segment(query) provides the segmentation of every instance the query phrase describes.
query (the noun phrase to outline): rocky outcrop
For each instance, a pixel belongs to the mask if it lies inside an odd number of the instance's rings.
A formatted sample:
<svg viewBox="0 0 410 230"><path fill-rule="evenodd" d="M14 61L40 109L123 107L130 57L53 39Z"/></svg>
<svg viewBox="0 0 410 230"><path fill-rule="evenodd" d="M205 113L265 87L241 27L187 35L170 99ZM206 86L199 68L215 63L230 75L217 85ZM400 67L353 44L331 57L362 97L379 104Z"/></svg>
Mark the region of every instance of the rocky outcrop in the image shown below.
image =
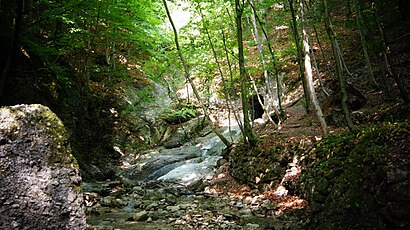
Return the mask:
<svg viewBox="0 0 410 230"><path fill-rule="evenodd" d="M308 199L312 215L309 229L410 229L410 198L409 194L410 186L410 157L409 150L410 124L408 120L404 122L386 123L363 130L357 136L351 135L343 135L330 137L319 144L315 150L305 155L301 163L303 171L296 188L300 195Z"/></svg>
<svg viewBox="0 0 410 230"><path fill-rule="evenodd" d="M85 229L86 223L83 208L83 198L79 187L81 179L76 159L71 154L71 150L67 140L67 133L60 119L46 107L39 105L20 105L0 108L0 229Z"/></svg>
<svg viewBox="0 0 410 230"><path fill-rule="evenodd" d="M252 149L244 145L239 145L230 153L229 158L232 176L250 185L257 187L262 190L273 188L280 184L281 181L286 172L286 168L290 157L288 154L282 154L286 152L285 146L279 145L267 152L257 148Z"/></svg>

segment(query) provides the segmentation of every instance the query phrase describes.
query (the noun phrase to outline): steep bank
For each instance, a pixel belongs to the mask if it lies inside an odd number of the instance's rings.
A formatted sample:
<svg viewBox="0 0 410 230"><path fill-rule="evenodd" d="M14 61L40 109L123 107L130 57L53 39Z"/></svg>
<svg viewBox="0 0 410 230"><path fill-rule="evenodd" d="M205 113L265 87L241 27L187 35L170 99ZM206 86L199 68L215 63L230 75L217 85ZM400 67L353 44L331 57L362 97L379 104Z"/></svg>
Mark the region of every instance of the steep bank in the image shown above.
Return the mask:
<svg viewBox="0 0 410 230"><path fill-rule="evenodd" d="M410 164L409 151L410 147L409 116L409 108L407 104L394 104L380 112L374 113L376 121L362 127L360 133L356 135L339 130L328 138L322 140L317 136L303 135L309 132L294 132L305 124L294 125L290 130L280 130L262 140L259 147L251 150L239 147L231 156L231 174L237 178L268 193L285 187L287 196L295 196L306 199L308 205L304 210L309 220L309 224L304 228L313 229L366 229L370 228L385 229L408 229L410 215L408 191L410 191L409 182Z"/></svg>

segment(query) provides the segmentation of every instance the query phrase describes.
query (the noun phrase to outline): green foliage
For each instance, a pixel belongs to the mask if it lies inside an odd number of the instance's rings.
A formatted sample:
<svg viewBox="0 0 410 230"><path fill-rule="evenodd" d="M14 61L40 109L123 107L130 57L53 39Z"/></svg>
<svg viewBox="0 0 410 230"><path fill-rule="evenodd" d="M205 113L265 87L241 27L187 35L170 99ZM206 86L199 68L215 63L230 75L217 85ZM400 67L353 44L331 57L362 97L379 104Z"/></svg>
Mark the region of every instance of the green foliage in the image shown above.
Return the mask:
<svg viewBox="0 0 410 230"><path fill-rule="evenodd" d="M161 116L161 118L165 120L167 123L172 124L178 124L183 123L197 116L196 110L196 106L192 104L180 104L182 105L178 105L175 109L166 109Z"/></svg>

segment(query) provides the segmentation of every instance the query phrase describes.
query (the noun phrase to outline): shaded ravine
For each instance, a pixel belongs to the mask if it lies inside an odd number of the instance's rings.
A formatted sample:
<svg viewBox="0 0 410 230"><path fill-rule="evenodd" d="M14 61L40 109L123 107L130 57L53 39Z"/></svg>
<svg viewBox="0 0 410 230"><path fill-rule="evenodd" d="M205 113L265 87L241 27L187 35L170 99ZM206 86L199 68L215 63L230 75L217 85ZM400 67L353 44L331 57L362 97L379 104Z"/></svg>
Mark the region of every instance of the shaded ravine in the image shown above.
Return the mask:
<svg viewBox="0 0 410 230"><path fill-rule="evenodd" d="M83 183L82 187L85 195L88 229L290 229L302 229L306 223L300 220L300 216L304 214L305 201L297 197L289 196L284 186L279 186L277 190L264 194L248 188L235 188L223 193L216 191L218 187L228 187L234 180L229 174L228 166L222 156L224 152L225 146L215 134L211 133L203 137L199 137L177 148L169 149L162 147L151 149L141 154L130 155L123 157L123 163L118 173L118 181L110 181L95 183ZM236 126L229 129L225 127L222 133L227 137L236 140L240 137L240 130ZM290 208L303 211L290 215L285 213Z"/></svg>

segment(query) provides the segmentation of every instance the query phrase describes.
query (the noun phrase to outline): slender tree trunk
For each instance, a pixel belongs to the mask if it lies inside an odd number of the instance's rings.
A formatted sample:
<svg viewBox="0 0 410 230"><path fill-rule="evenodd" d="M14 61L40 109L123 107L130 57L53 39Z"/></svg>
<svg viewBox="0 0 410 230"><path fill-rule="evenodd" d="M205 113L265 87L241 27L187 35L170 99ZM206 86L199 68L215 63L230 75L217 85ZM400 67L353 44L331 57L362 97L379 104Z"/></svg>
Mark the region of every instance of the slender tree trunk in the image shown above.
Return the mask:
<svg viewBox="0 0 410 230"><path fill-rule="evenodd" d="M311 102L308 95L308 91L307 82L306 82L304 77L303 76L304 72L303 67L303 52L301 47L300 36L298 31L297 24L296 16L293 3L293 0L288 0L292 17L292 29L294 37L298 55L300 77L302 81L306 103L306 108L308 112L311 110Z"/></svg>
<svg viewBox="0 0 410 230"><path fill-rule="evenodd" d="M312 34L310 29L308 25L308 21L305 15L305 20L306 30L307 34L309 34L310 52L312 56L316 72L320 85L320 87L326 96L329 96L329 94L327 91L322 78L321 75L319 67L317 63L314 51L312 47L313 47L313 43Z"/></svg>
<svg viewBox="0 0 410 230"><path fill-rule="evenodd" d="M231 131L231 123L230 116L231 112L230 97L229 91L226 82L225 77L222 70L215 48L208 29L206 21L204 21L203 26L205 30L214 58L216 64L222 81L223 89L225 96L225 100L228 111L229 128L228 126L229 131ZM201 16L203 20L205 19L205 17L202 12L201 8L199 8L199 11ZM224 41L223 41L224 43L226 42Z"/></svg>
<svg viewBox="0 0 410 230"><path fill-rule="evenodd" d="M326 64L327 63L326 58L323 53L321 44L319 39L318 34L315 28L313 23L308 23L311 21L307 19L307 16L305 16L305 20L306 24L307 32L309 35L310 53L312 56L314 64L320 85L320 86L322 90L326 96L329 96L329 93L327 91L322 78L320 71L319 66L317 62L315 53L313 49L313 38L312 33L310 29L310 26L313 26L315 33L316 39L320 48L320 53L321 51L324 58ZM311 11L309 6L305 2L303 3L306 8L306 11L310 12Z"/></svg>
<svg viewBox="0 0 410 230"><path fill-rule="evenodd" d="M230 90L229 93L232 93L233 98L236 99L237 97L237 93L234 86L233 74L232 65L230 61L229 54L226 43L226 38L225 33L223 29L222 25L220 25L220 29L221 31L224 49L229 71L230 77L230 81L231 83L229 89ZM234 116L240 128L242 134L243 132L244 134L244 128L241 119L239 119L238 115L234 110ZM230 114L228 114L229 116L230 118Z"/></svg>
<svg viewBox="0 0 410 230"><path fill-rule="evenodd" d="M253 133L251 127L249 116L248 101L248 89L247 87L248 79L245 72L244 55L243 47L242 28L242 23L243 3L243 1L241 5L239 0L235 0L236 23L237 29L238 54L239 62L240 76L241 94L241 98L243 110L243 123L244 129L243 134L245 143L246 143L252 146L256 144L255 138Z"/></svg>
<svg viewBox="0 0 410 230"><path fill-rule="evenodd" d="M356 16L356 21L358 28L361 40L361 45L362 47L366 65L369 76L370 83L373 87L374 88L378 88L378 85L375 79L373 70L368 52L366 41L367 40L365 36L365 29L363 24L363 20L362 11L360 7L359 0L354 0L354 3L357 15Z"/></svg>
<svg viewBox="0 0 410 230"><path fill-rule="evenodd" d="M312 108L315 112L315 114L319 122L323 136L323 137L327 137L328 133L328 128L326 123L320 106L316 95L313 83L313 75L310 57L309 35L307 34L307 30L306 21L304 1L300 1L300 10L302 22L302 33L304 52L304 68L305 66L304 76L308 91L307 93L312 104Z"/></svg>
<svg viewBox="0 0 410 230"><path fill-rule="evenodd" d="M264 75L267 93L265 101L264 109L269 120L276 125L270 117L270 112L272 111L271 106L277 115L279 120L282 120L282 116L283 112L281 100L281 88L279 80L277 68L273 50L272 50L266 33L262 23L259 18L256 11L253 0L249 2L252 8L253 14L251 15L252 23L254 28L255 34L255 39L257 43L257 48L259 52L261 57ZM276 94L278 101L279 111L273 101L273 97L272 86L268 72L267 65L265 57L263 53L263 47L262 40L258 31L257 22L260 26L264 35L264 38L267 42L269 50L271 55L272 63L274 66L274 71L276 83Z"/></svg>
<svg viewBox="0 0 410 230"><path fill-rule="evenodd" d="M394 77L393 78L397 85L399 89L400 94L402 98L405 102L409 102L410 100L410 99L407 94L404 84L401 78L395 73L390 56L389 55L389 48L387 44L385 33L379 18L378 11L377 7L373 3L374 11L374 16L375 16L380 35L382 42L382 51L387 71L390 77Z"/></svg>
<svg viewBox="0 0 410 230"><path fill-rule="evenodd" d="M319 46L320 51L323 59L326 65L326 69L330 77L331 75L332 77L332 73L329 67L329 62L323 50L323 47L319 38L319 33L318 33L316 28L314 24L313 23L313 28L315 32L315 35L317 43Z"/></svg>
<svg viewBox="0 0 410 230"><path fill-rule="evenodd" d="M352 133L357 133L357 129L352 120L350 114L347 104L348 94L347 94L345 78L343 68L342 60L340 51L333 29L331 22L330 16L327 5L327 0L321 0L324 6L325 14L324 12L326 30L330 39L335 60L336 64L337 75L339 80L339 84L341 93L341 105L347 125L349 129Z"/></svg>
<svg viewBox="0 0 410 230"><path fill-rule="evenodd" d="M23 12L23 4L24 0L18 0L17 3L16 13L14 21L13 31L10 48L9 51L6 63L1 76L0 83L0 100L4 94L4 90L9 79L12 74L14 69L15 59L18 49L19 40L21 29L22 20Z"/></svg>
<svg viewBox="0 0 410 230"><path fill-rule="evenodd" d="M259 92L255 82L251 75L250 74L250 79L253 85L254 89L255 92L259 103L262 107L263 111L266 113L269 113L266 111L268 111L263 102L261 99L261 96ZM274 121L269 114L267 114L267 119L277 128L278 126ZM253 113L252 116L255 117L255 110L252 110ZM253 103L252 105L253 109L255 105ZM252 99L252 103L254 102Z"/></svg>
<svg viewBox="0 0 410 230"><path fill-rule="evenodd" d="M266 85L266 89L269 94L271 94L271 84L270 79L268 75L267 66L265 58L263 52L262 42L260 37L256 22L256 17L255 19L256 12L254 8L255 7L252 7L253 11L253 14L251 15L252 25L254 29L254 37L257 44L257 48L259 53L261 57L262 64L265 81ZM253 5L255 1L251 1Z"/></svg>
<svg viewBox="0 0 410 230"><path fill-rule="evenodd" d="M217 130L209 116L208 112L201 99L199 93L194 84L191 78L187 64L182 53L182 51L179 44L178 35L177 31L171 16L167 5L166 0L163 0L164 8L165 6L166 13L171 24L174 34L175 43L177 48L178 54L182 63L184 69L184 73L185 77L190 84L193 90L194 94L203 110L204 114L207 119L211 124L211 128L212 130L220 139L227 147L228 149L231 148L231 143Z"/></svg>
<svg viewBox="0 0 410 230"><path fill-rule="evenodd" d="M285 115L284 111L282 107L281 94L282 88L280 84L278 69L277 64L275 57L275 54L271 45L271 43L269 40L268 35L264 27L264 22L263 24L260 18L259 18L254 5L253 2L249 2L249 0L248 1L251 6L254 13L254 16L260 27L263 33L264 38L266 41L270 55L272 64L273 66L276 84L277 90L278 106L279 108L274 107L276 113L277 113L279 120L282 120L284 115Z"/></svg>
<svg viewBox="0 0 410 230"><path fill-rule="evenodd" d="M229 56L229 54L226 42L226 38L225 33L223 29L222 25L221 23L220 27L224 49L226 60L227 60L228 68L230 76L230 80L231 84L229 88L230 90L229 94L230 93L232 94L235 99L237 96L236 90L235 90L233 82L234 82L233 78L233 74L232 65Z"/></svg>
<svg viewBox="0 0 410 230"><path fill-rule="evenodd" d="M86 86L84 89L88 92L88 70L88 65L89 61L92 51L92 46L97 35L99 26L98 26L100 19L101 12L103 1L101 1L99 5L96 17L95 26L95 30L87 44L87 53L84 60L83 75L83 80Z"/></svg>

